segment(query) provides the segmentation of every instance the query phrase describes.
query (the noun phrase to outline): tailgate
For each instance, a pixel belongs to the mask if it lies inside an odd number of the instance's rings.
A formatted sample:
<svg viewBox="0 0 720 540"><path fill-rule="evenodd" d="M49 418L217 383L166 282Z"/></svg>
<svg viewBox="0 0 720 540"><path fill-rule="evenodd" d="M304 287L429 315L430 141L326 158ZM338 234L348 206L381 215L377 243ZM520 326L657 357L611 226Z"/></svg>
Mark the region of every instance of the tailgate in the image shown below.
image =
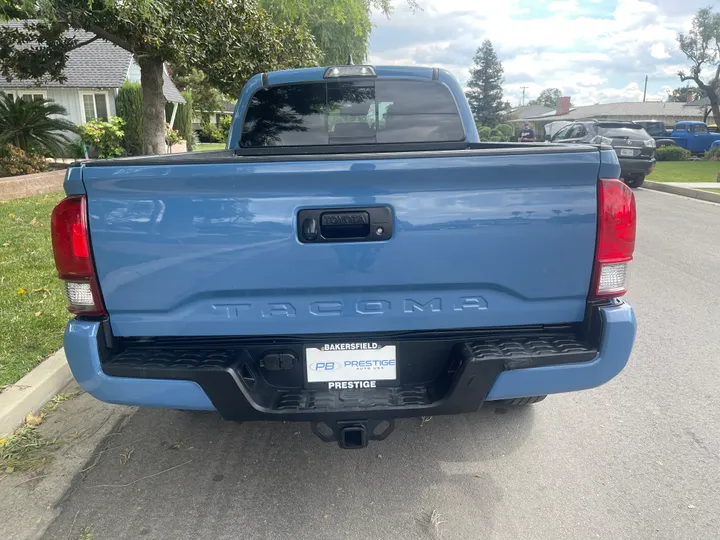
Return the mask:
<svg viewBox="0 0 720 540"><path fill-rule="evenodd" d="M352 159L84 167L83 178L88 198L91 243L102 292L115 336L243 336L470 328L566 323L583 320L593 263L596 229L596 188L600 159L598 151L491 156L480 153L422 158ZM297 213L304 209L380 207L390 207L393 223L392 239L376 242L301 243L298 238Z"/></svg>

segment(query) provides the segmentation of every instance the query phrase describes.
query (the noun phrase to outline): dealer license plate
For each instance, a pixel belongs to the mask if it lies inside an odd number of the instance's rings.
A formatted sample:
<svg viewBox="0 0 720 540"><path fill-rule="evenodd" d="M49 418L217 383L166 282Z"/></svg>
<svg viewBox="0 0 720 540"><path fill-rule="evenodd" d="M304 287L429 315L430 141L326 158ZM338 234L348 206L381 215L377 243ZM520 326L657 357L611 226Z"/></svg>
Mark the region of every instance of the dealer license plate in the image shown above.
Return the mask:
<svg viewBox="0 0 720 540"><path fill-rule="evenodd" d="M621 148L620 153L621 156L632 157L634 156L634 150L632 149L622 149Z"/></svg>
<svg viewBox="0 0 720 540"><path fill-rule="evenodd" d="M371 342L362 342L358 343L336 343L308 346L305 350L307 383L337 382L389 381L397 379L396 362L396 345ZM336 388L361 388L375 386L366 384L349 385L340 383Z"/></svg>

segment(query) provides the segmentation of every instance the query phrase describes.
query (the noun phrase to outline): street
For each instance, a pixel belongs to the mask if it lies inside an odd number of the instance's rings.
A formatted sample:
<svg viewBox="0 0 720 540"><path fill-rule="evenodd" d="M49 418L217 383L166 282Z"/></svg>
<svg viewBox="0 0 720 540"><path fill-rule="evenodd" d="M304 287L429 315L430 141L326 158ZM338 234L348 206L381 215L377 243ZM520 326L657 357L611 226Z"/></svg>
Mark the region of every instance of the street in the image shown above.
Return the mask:
<svg viewBox="0 0 720 540"><path fill-rule="evenodd" d="M314 437L306 424L237 424L224 422L215 414L142 409L117 426L118 432L89 458L90 468L61 502L45 539L83 538L80 527L95 539L399 539L429 538L462 539L668 539L717 540L720 529L720 245L720 205L638 189L638 238L628 297L639 320L635 349L627 367L615 380L595 390L549 397L543 403L520 410L486 409L470 416L401 420L390 438L358 451L343 451Z"/></svg>

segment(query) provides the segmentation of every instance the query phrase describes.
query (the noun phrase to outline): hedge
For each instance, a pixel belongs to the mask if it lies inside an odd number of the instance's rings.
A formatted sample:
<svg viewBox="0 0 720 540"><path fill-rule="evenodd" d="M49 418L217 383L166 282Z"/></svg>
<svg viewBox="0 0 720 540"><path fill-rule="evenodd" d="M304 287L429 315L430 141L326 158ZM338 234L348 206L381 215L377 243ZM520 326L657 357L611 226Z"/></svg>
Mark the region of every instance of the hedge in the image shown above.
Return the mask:
<svg viewBox="0 0 720 540"><path fill-rule="evenodd" d="M123 143L128 155L142 155L143 142L142 138L143 120L143 104L142 89L140 83L126 81L117 92L116 105L117 116L121 117L125 121L124 130L125 134Z"/></svg>
<svg viewBox="0 0 720 540"><path fill-rule="evenodd" d="M691 152L687 150L677 146L664 146L656 150L656 159L659 161L687 161L691 155Z"/></svg>
<svg viewBox="0 0 720 540"><path fill-rule="evenodd" d="M193 151L194 141L192 123L192 94L189 89L182 92L182 96L186 99L186 104L179 104L175 119L174 128L178 130L181 136L186 142L188 151Z"/></svg>

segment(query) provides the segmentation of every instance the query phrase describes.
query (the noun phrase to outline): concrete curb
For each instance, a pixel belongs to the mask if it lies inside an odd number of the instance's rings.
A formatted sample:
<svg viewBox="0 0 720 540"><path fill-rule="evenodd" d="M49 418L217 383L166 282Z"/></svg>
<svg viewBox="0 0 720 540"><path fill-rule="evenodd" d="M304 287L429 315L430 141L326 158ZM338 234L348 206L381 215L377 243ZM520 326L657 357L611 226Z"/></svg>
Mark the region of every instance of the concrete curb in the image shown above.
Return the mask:
<svg viewBox="0 0 720 540"><path fill-rule="evenodd" d="M720 203L720 193L715 193L694 189L667 185L660 182L654 182L646 180L641 187L648 189L665 192L692 198L711 202ZM718 184L718 188L720 189L720 184Z"/></svg>
<svg viewBox="0 0 720 540"><path fill-rule="evenodd" d="M20 426L29 412L37 413L47 402L64 388L73 378L63 349L61 349L44 361L19 381L0 394L0 438L12 433L16 428Z"/></svg>

